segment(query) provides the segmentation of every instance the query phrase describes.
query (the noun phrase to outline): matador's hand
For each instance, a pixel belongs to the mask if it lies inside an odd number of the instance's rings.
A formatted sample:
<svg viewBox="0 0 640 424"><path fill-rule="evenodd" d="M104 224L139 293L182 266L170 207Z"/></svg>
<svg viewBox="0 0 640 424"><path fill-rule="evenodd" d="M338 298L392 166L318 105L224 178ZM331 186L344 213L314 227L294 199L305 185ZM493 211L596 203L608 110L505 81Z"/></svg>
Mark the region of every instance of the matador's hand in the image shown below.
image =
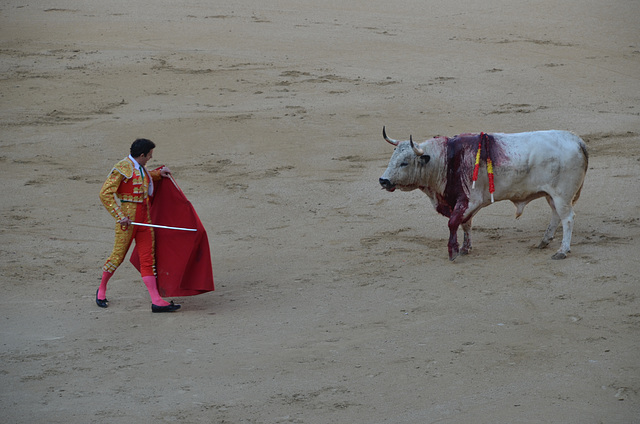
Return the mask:
<svg viewBox="0 0 640 424"><path fill-rule="evenodd" d="M119 225L120 224L122 230L125 231L128 229L129 225L131 225L131 220L127 217L126 217L118 221Z"/></svg>
<svg viewBox="0 0 640 424"><path fill-rule="evenodd" d="M160 175L163 177L168 177L170 174L171 176L171 171L168 167L164 166L160 170Z"/></svg>

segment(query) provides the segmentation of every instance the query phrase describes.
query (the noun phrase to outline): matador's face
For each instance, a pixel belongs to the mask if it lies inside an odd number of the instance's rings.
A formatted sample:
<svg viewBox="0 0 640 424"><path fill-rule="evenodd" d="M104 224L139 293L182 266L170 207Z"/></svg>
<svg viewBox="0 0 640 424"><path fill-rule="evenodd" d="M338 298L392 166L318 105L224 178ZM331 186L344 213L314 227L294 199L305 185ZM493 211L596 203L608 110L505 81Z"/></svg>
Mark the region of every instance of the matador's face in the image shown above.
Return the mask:
<svg viewBox="0 0 640 424"><path fill-rule="evenodd" d="M152 159L153 150L154 149L150 150L148 154L141 154L136 160L140 165L145 166L146 166L146 163L151 159Z"/></svg>

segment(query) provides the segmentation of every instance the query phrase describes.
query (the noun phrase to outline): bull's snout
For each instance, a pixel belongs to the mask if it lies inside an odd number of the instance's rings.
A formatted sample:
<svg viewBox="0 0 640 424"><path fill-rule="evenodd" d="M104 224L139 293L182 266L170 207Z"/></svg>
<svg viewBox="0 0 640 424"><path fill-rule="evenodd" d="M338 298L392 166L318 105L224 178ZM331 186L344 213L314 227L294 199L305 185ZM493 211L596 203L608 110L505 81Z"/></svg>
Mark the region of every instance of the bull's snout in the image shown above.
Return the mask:
<svg viewBox="0 0 640 424"><path fill-rule="evenodd" d="M379 182L383 189L387 190L388 191L394 191L395 189L395 185L389 180L385 178L379 178Z"/></svg>

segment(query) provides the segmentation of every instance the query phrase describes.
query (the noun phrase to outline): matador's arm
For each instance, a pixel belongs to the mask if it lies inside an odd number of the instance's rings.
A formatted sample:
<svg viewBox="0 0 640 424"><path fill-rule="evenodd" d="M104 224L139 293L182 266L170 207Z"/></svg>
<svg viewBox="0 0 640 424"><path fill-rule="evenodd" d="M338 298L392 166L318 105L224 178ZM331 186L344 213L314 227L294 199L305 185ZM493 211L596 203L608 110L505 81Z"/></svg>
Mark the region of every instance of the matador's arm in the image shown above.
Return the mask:
<svg viewBox="0 0 640 424"><path fill-rule="evenodd" d="M127 217L122 211L119 205L116 201L116 193L118 188L124 177L120 172L115 169L113 169L104 183L100 191L99 197L107 211L119 222Z"/></svg>
<svg viewBox="0 0 640 424"><path fill-rule="evenodd" d="M157 181L163 178L164 177L168 177L171 172L168 167L164 166L160 167L150 171L148 171L153 181Z"/></svg>

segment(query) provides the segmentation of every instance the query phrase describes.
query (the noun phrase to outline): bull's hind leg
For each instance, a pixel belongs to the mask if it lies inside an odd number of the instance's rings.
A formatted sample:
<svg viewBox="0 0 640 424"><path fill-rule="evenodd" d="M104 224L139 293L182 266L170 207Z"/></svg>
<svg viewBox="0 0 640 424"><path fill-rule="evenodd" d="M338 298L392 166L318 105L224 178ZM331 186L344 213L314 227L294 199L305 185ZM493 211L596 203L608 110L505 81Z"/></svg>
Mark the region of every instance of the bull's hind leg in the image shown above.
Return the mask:
<svg viewBox="0 0 640 424"><path fill-rule="evenodd" d="M574 219L575 214L570 203L559 197L555 197L549 201L550 205L554 211L554 215L552 218L549 228L545 233L545 237L556 220L555 216L558 216L562 224L563 230L563 237L561 245L557 252L552 257L552 259L565 259L570 249ZM554 225L557 229L557 224Z"/></svg>
<svg viewBox="0 0 640 424"><path fill-rule="evenodd" d="M562 243L560 248L552 257L552 259L562 259L566 258L567 253L570 252L570 246L572 234L574 219L575 214L572 207L568 206L568 211L566 215L562 217L563 233L563 238Z"/></svg>
<svg viewBox="0 0 640 424"><path fill-rule="evenodd" d="M546 196L547 201L551 209L552 213L551 220L546 230L540 243L537 247L540 249L546 248L551 241L554 237L556 231L561 222L561 218L559 216L552 198L550 196Z"/></svg>

